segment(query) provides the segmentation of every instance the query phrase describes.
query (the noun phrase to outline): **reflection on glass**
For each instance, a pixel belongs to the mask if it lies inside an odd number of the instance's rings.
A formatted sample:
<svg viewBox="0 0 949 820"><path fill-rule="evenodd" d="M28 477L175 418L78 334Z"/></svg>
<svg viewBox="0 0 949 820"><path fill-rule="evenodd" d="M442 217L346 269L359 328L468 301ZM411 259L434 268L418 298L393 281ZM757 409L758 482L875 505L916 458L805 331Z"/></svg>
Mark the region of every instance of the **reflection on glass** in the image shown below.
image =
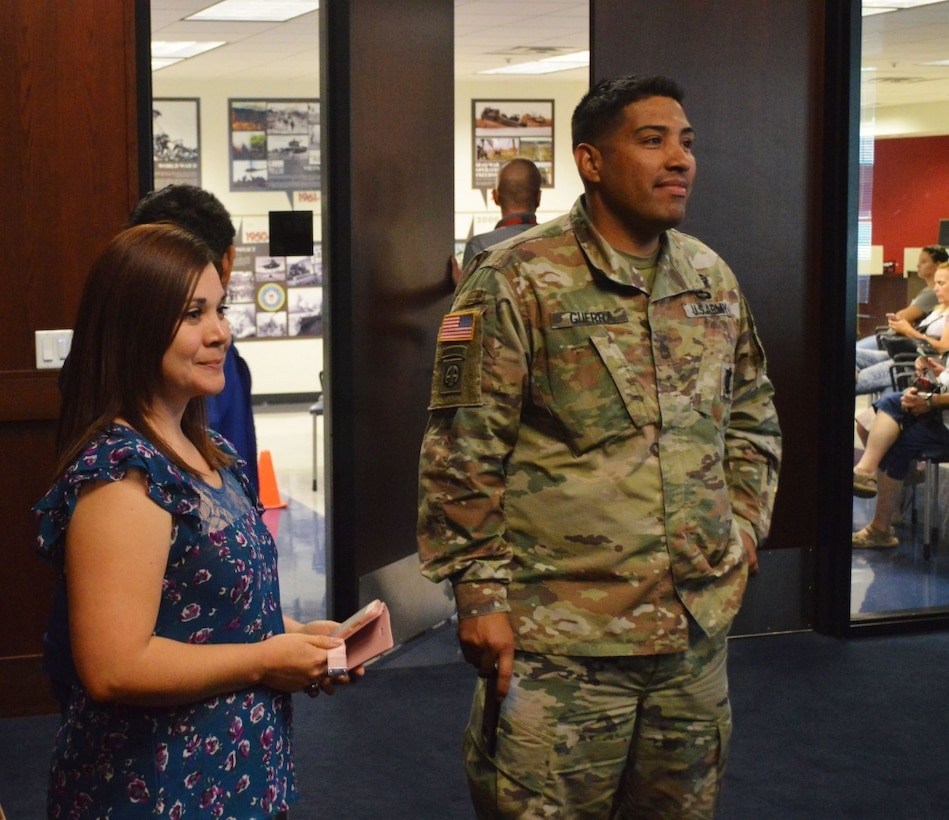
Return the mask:
<svg viewBox="0 0 949 820"><path fill-rule="evenodd" d="M949 413L939 409L943 402L949 412L949 385L949 371L943 375L949 344L949 259L944 248L949 207L942 193L949 182L949 171L942 168L949 145L949 118L942 112L949 97L949 75L941 39L927 36L949 23L949 2L879 13L880 2L864 1L863 10L858 226L858 331L856 363L851 614L855 620L903 613L949 609L949 472ZM927 490L937 486L925 471L924 453L944 450L945 468L933 462L932 472L943 479L927 506Z"/></svg>

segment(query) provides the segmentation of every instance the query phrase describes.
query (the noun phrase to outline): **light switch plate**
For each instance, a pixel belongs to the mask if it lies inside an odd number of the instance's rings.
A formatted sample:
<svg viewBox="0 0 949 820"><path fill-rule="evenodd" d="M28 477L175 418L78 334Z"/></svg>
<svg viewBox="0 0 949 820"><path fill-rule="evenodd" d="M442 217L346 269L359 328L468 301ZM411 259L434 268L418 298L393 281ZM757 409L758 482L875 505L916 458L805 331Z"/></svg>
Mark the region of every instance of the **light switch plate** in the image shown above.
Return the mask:
<svg viewBox="0 0 949 820"><path fill-rule="evenodd" d="M58 330L49 330L35 331L36 359L36 369L57 369L61 368L70 350L73 332L71 329L60 329Z"/></svg>

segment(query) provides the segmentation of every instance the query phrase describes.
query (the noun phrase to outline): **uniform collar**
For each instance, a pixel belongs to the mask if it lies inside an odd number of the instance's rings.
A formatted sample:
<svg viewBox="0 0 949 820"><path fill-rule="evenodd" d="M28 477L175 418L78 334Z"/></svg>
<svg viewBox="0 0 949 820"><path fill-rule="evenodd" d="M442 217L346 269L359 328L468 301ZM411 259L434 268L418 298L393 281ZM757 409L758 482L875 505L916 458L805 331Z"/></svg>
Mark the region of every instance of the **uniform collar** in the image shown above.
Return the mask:
<svg viewBox="0 0 949 820"><path fill-rule="evenodd" d="M696 267L706 268L716 258L712 254L709 260L690 259L685 248L684 235L673 229L664 232L660 237L660 249L651 299L660 299L690 291L705 292L708 286L696 271ZM583 195L577 199L570 213L570 219L578 242L591 265L606 278L622 286L634 287L645 293L649 293L646 285L630 265L602 236L593 225L585 209ZM704 253L711 254L706 248Z"/></svg>

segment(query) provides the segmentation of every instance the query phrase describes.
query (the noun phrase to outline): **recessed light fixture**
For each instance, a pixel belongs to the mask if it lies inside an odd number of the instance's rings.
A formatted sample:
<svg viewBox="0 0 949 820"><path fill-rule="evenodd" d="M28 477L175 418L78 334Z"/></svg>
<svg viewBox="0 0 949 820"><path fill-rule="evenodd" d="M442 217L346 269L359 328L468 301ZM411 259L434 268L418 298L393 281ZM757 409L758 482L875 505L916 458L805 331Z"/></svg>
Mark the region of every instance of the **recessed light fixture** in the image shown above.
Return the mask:
<svg viewBox="0 0 949 820"><path fill-rule="evenodd" d="M589 67L589 50L551 57L536 61L508 65L498 68L479 71L478 74L539 75L580 68Z"/></svg>
<svg viewBox="0 0 949 820"><path fill-rule="evenodd" d="M151 60L151 70L154 72L182 61L182 58L157 58L153 57Z"/></svg>
<svg viewBox="0 0 949 820"><path fill-rule="evenodd" d="M185 18L190 21L271 22L283 22L320 8L318 0L224 0Z"/></svg>
<svg viewBox="0 0 949 820"><path fill-rule="evenodd" d="M942 2L942 0L862 0L862 16L870 16L883 13L909 9L932 4L938 2Z"/></svg>
<svg viewBox="0 0 949 820"><path fill-rule="evenodd" d="M151 53L153 58L163 58L186 59L193 57L224 45L226 41L151 41Z"/></svg>
<svg viewBox="0 0 949 820"><path fill-rule="evenodd" d="M225 41L151 41L151 68L153 72L227 44Z"/></svg>

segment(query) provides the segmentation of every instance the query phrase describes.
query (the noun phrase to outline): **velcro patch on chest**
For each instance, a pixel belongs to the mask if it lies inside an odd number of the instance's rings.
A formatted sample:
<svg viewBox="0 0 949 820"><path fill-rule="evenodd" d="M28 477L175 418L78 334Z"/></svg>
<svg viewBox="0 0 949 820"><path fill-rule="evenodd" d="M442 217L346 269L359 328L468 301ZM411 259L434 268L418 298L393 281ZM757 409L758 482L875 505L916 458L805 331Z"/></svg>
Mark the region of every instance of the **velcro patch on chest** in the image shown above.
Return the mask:
<svg viewBox="0 0 949 820"><path fill-rule="evenodd" d="M739 307L737 303L723 302L703 302L687 303L683 305L685 315L690 318L701 319L725 316L739 317Z"/></svg>
<svg viewBox="0 0 949 820"><path fill-rule="evenodd" d="M623 324L629 322L627 310L620 308L612 310L566 311L551 313L551 328L556 329L561 329L587 325Z"/></svg>

